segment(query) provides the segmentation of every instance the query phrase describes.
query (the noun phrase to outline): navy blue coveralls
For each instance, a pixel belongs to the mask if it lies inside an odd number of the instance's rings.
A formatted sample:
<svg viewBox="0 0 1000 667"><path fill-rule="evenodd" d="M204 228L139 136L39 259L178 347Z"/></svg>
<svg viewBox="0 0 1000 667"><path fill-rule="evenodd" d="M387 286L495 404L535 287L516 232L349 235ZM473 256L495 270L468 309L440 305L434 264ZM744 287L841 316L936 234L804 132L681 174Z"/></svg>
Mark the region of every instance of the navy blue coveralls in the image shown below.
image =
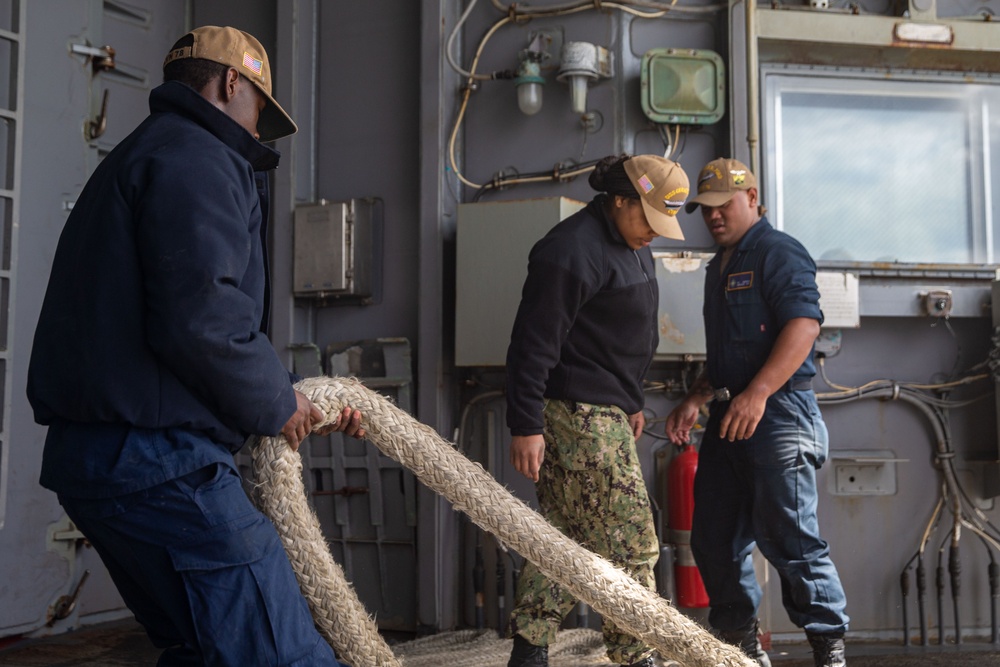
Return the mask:
<svg viewBox="0 0 1000 667"><path fill-rule="evenodd" d="M763 417L751 438L730 442L719 437L720 423L730 402L715 400L710 405L710 415L701 446L695 482L695 505L691 547L710 598L709 624L721 631L745 630L755 619L762 594L751 563L754 544L779 573L783 603L793 623L811 633L841 633L847 629L846 600L839 576L818 530L816 472L828 455L828 434L810 385L815 369L811 353L785 386L769 397ZM762 219L748 229L721 272L721 251L708 264L705 286L704 317L706 326L708 379L714 389L727 388L733 397L745 389L766 361L782 328L790 319L806 317L822 322L814 261L800 243Z"/></svg>
<svg viewBox="0 0 1000 667"><path fill-rule="evenodd" d="M40 484L56 492L64 509L101 556L122 597L157 647L165 648L157 665L275 665L301 667L340 665L326 641L319 635L274 527L247 499L233 457L251 433L276 436L297 408L290 377L263 331L268 295L266 267L267 171L276 167L279 155L188 86L168 81L150 93L150 116L102 161L80 195L60 237L33 344L26 389L37 421L48 426Z"/></svg>

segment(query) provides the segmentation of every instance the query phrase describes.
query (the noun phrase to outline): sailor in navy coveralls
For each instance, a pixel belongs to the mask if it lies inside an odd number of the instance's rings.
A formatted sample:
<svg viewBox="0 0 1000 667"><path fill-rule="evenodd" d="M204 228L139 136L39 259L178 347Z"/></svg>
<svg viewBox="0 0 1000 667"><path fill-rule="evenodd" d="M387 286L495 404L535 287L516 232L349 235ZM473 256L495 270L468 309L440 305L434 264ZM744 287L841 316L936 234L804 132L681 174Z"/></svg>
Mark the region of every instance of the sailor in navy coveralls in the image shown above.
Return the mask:
<svg viewBox="0 0 1000 667"><path fill-rule="evenodd" d="M700 205L704 221L720 249L707 266L704 305L707 345L707 370L667 419L666 433L677 446L687 443L701 406L712 400L696 473L692 549L710 598L709 622L723 639L737 645L765 667L770 661L758 642L756 614L762 593L753 569L752 554L755 545L779 573L783 603L791 620L807 632L817 667L845 665L843 636L848 624L845 594L836 569L818 529L816 473L828 454L828 435L810 382L815 373L812 350L822 322L814 262L799 241L773 228L762 215L754 175L739 161L719 158L707 164L698 177L698 195L686 205L689 212Z"/></svg>

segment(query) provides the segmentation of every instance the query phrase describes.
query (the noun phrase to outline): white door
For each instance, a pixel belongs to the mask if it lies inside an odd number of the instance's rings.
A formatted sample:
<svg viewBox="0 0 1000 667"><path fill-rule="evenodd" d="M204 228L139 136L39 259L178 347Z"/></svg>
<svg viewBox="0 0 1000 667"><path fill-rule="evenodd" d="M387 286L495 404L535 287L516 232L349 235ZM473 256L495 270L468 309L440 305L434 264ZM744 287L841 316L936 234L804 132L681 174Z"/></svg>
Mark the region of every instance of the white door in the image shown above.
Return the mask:
<svg viewBox="0 0 1000 667"><path fill-rule="evenodd" d="M128 614L95 552L72 530L53 494L37 485L45 429L34 424L24 391L31 341L59 233L76 198L98 161L148 114L148 91L160 83L162 58L187 27L190 0L0 0L0 364L4 379L0 421L0 573L0 636L54 633Z"/></svg>

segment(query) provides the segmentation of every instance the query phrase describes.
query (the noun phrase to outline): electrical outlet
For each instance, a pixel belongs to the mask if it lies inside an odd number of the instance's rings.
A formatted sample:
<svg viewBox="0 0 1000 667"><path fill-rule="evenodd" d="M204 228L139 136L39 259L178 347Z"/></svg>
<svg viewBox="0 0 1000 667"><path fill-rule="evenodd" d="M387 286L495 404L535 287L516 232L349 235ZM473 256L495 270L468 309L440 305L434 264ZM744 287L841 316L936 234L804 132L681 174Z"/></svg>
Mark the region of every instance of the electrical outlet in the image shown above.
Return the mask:
<svg viewBox="0 0 1000 667"><path fill-rule="evenodd" d="M893 476L886 474L886 466L882 464L874 465L847 465L842 464L834 466L835 480L838 495L890 495L895 493L895 480Z"/></svg>
<svg viewBox="0 0 1000 667"><path fill-rule="evenodd" d="M831 452L827 482L827 489L831 494L839 496L869 496L894 495L897 490L897 478L896 463L905 460L895 458L893 452L886 450L838 450Z"/></svg>

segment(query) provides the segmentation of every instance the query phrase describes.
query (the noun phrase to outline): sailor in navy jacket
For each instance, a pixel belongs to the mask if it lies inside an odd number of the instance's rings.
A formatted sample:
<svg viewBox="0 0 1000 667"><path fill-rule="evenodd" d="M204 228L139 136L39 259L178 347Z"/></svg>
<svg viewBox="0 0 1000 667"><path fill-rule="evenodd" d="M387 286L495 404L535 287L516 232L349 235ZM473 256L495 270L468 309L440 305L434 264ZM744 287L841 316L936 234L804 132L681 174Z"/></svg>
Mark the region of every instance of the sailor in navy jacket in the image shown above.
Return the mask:
<svg viewBox="0 0 1000 667"><path fill-rule="evenodd" d="M509 394L507 419L512 435L530 435L543 433L543 398L561 399L616 406L629 415L642 411L644 403L643 382L659 340L656 320L658 289L650 247L632 250L604 211L607 195L598 195L582 210L561 222L531 249L528 273L507 356Z"/></svg>
<svg viewBox="0 0 1000 667"><path fill-rule="evenodd" d="M37 421L50 427L42 474L42 485L75 497L116 495L144 488L221 460L228 463L250 433L277 435L297 405L289 376L263 331L268 305L264 236L268 200L266 171L277 167L279 153L261 143L183 83L167 81L150 94L151 115L102 162L75 203L61 237L36 332L29 370L28 393ZM81 431L101 441L82 451L75 443Z"/></svg>
<svg viewBox="0 0 1000 667"><path fill-rule="evenodd" d="M40 482L55 492L68 517L97 551L124 601L163 653L157 664L338 666L332 647L319 634L274 526L249 500L232 456L251 434L285 435L292 450L326 416L291 384L291 378L265 334L268 303L266 232L268 201L266 171L276 168L279 153L261 143L293 133L296 126L271 96L270 67L261 43L248 34L230 27L203 26L180 38L163 63L166 82L150 93L150 115L101 162L77 199L58 243L30 359L27 392L37 422L48 426ZM332 428L360 437L360 412L344 412Z"/></svg>

